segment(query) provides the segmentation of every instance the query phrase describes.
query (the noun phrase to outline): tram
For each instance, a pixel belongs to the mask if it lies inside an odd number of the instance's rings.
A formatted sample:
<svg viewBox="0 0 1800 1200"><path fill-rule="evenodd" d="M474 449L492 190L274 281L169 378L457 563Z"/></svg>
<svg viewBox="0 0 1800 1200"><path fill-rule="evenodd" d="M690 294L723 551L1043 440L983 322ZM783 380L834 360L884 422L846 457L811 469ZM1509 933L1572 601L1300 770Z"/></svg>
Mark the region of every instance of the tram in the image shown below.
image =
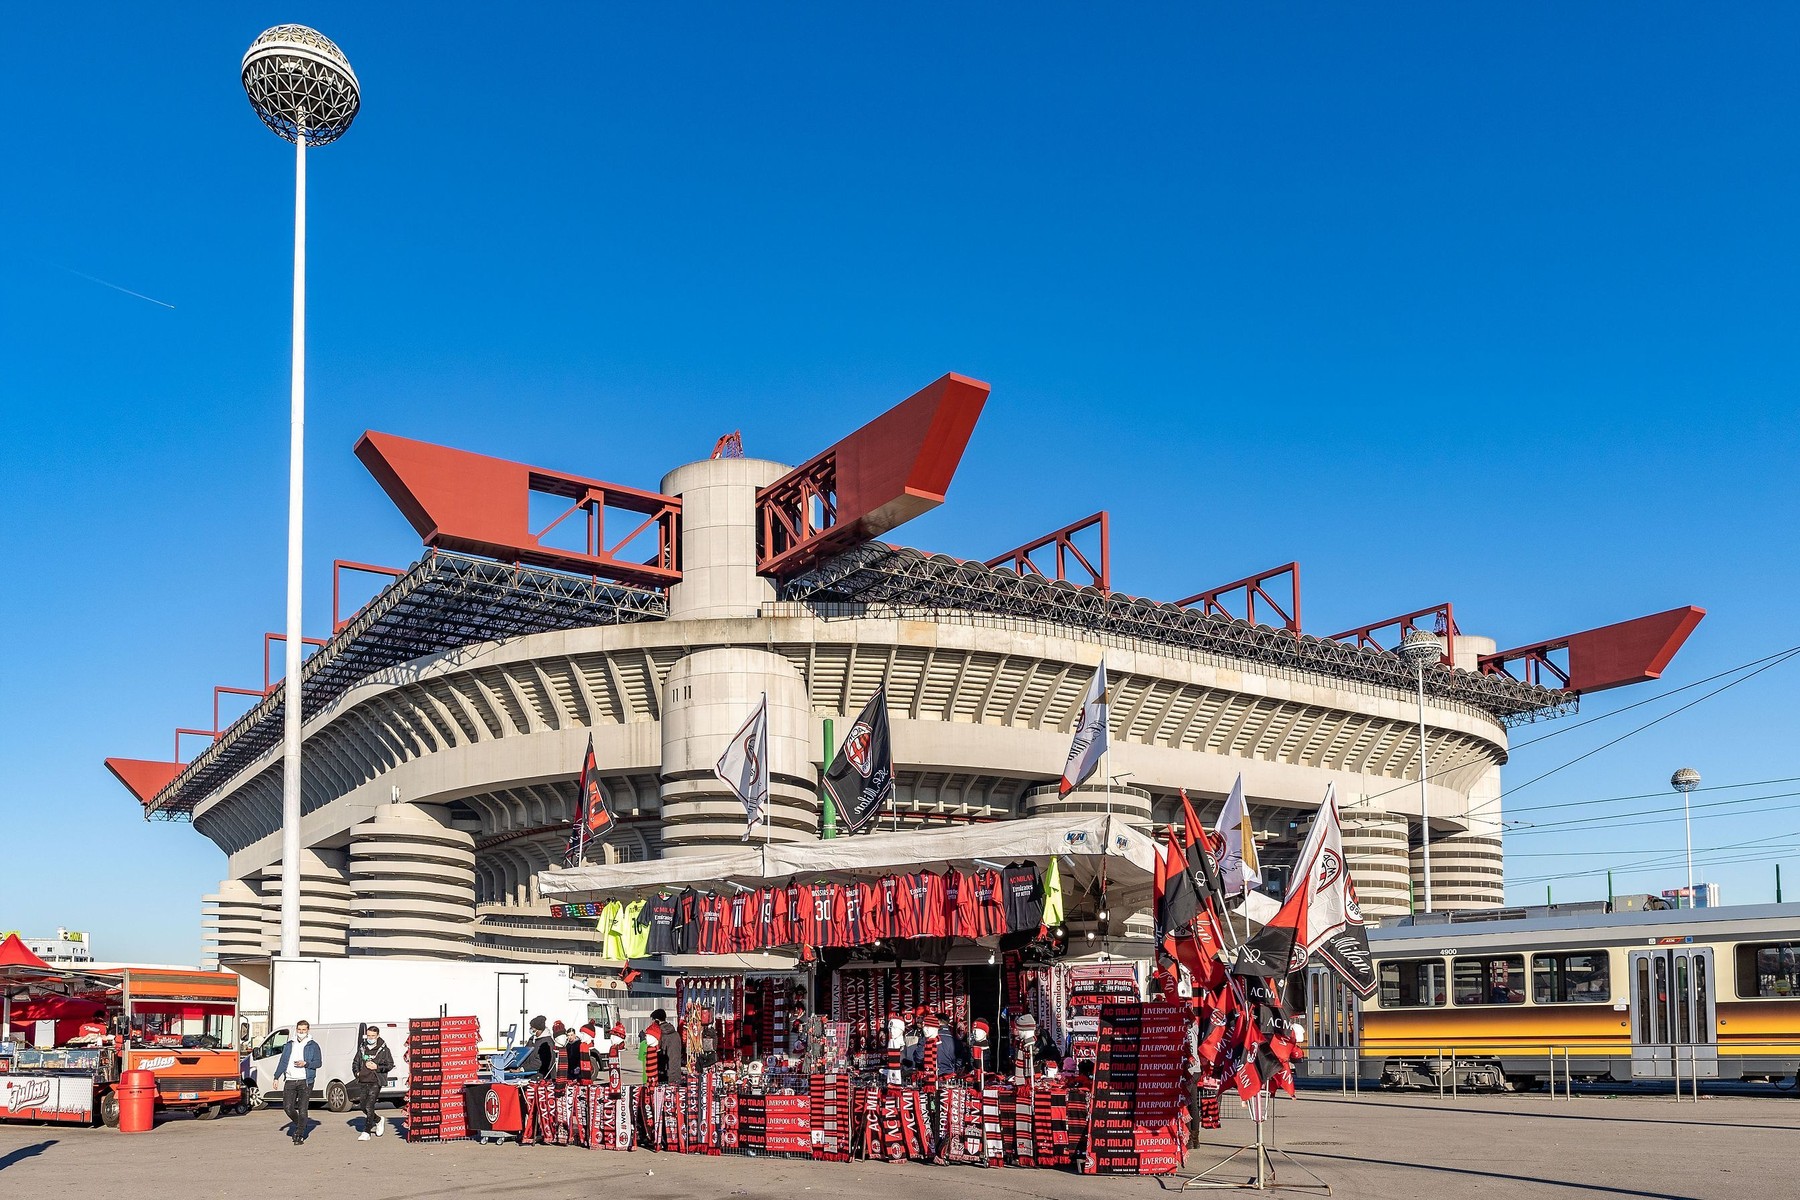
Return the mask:
<svg viewBox="0 0 1800 1200"><path fill-rule="evenodd" d="M1800 1065L1800 904L1625 912L1604 903L1406 917L1369 930L1378 983L1376 995L1362 1002L1320 966L1307 975L1309 1075L1341 1078L1362 1087L1524 1090L1565 1081L1736 1080L1769 1081L1794 1076Z"/></svg>

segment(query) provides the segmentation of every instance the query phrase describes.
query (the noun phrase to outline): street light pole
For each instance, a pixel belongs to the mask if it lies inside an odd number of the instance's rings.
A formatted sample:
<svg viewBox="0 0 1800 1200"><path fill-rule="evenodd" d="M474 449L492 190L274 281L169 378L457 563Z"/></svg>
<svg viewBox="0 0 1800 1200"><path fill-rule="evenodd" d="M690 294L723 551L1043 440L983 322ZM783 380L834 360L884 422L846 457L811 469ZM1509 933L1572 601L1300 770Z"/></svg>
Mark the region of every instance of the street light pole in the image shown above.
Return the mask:
<svg viewBox="0 0 1800 1200"><path fill-rule="evenodd" d="M1672 775L1670 782L1672 787L1682 794L1684 807L1684 825L1686 841L1687 889L1688 907L1697 907L1697 899L1694 888L1691 825L1690 794L1701 782L1700 773L1691 768L1681 768Z"/></svg>
<svg viewBox="0 0 1800 1200"><path fill-rule="evenodd" d="M296 145L296 163L290 411L290 456L283 709L282 863L279 955L287 959L300 954L300 874L302 798L302 599L301 595L305 386L306 148L335 141L348 129L360 106L360 86L343 53L331 40L303 25L280 25L267 30L255 40L242 60L241 79L254 110L270 129Z"/></svg>
<svg viewBox="0 0 1800 1200"><path fill-rule="evenodd" d="M1415 668L1417 691L1419 738L1418 768L1421 814L1423 909L1428 914L1433 911L1430 848L1429 799L1427 787L1427 753L1424 674L1427 663L1441 661L1443 653L1439 639L1424 630L1407 630L1398 651L1401 657Z"/></svg>

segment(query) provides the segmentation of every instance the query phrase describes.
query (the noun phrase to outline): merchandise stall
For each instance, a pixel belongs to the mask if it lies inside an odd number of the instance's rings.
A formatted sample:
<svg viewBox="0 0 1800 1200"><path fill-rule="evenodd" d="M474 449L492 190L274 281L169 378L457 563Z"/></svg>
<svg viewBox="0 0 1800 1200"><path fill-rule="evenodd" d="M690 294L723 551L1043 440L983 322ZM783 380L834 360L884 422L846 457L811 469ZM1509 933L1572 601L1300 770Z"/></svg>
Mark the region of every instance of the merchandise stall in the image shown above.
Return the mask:
<svg viewBox="0 0 1800 1200"><path fill-rule="evenodd" d="M1142 969L1134 962L1106 961L1106 928L1150 906L1158 852L1148 838L1124 822L1097 815L752 847L702 857L554 870L540 874L540 890L570 918L590 921L626 958L679 956L684 964L665 1036L681 1037L688 1069L677 1079L652 1050L648 1083L636 1088L601 1081L540 1084L527 1102L522 1141L624 1149L1046 1167L1099 1172L1165 1172L1178 1167L1188 1135L1181 1076L1191 1006L1141 999ZM1068 927L1098 928L1102 941L1076 940L1094 962L1070 961ZM1107 1047L1114 1034L1143 1048Z"/></svg>

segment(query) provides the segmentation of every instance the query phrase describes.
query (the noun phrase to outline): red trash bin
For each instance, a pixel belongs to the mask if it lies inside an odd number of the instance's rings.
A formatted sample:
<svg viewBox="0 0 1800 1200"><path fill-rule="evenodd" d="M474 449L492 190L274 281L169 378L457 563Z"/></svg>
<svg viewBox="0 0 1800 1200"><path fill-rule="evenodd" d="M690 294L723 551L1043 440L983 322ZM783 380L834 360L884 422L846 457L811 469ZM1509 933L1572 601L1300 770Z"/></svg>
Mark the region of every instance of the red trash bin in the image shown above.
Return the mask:
<svg viewBox="0 0 1800 1200"><path fill-rule="evenodd" d="M123 1132L147 1132L153 1129L155 1104L157 1092L154 1073L148 1071L135 1070L122 1072L114 1089L118 1098L120 1115L118 1128Z"/></svg>

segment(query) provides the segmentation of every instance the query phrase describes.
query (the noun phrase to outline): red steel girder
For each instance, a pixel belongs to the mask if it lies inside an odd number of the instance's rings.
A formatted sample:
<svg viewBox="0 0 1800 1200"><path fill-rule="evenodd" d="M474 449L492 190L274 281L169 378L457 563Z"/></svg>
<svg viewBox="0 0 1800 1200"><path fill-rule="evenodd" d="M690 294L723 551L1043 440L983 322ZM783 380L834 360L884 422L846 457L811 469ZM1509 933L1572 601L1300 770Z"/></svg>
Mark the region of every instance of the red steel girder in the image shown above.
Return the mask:
<svg viewBox="0 0 1800 1200"><path fill-rule="evenodd" d="M824 558L874 538L941 504L990 391L988 383L948 373L758 492L758 573L782 577L795 576Z"/></svg>
<svg viewBox="0 0 1800 1200"><path fill-rule="evenodd" d="M1478 658L1478 668L1483 673L1507 675L1535 685L1558 687L1581 695L1658 678L1706 614L1703 608L1686 606ZM1549 656L1562 653L1567 665L1561 665ZM1545 674L1558 682L1542 683Z"/></svg>
<svg viewBox="0 0 1800 1200"><path fill-rule="evenodd" d="M1281 627L1296 634L1301 633L1301 588L1298 561L1285 564L1177 601L1177 607L1200 607L1204 613L1241 619L1252 625L1266 624L1257 620L1257 603L1259 599L1280 618ZM1266 586L1285 577L1287 581L1285 604ZM1242 605L1234 605L1240 594Z"/></svg>
<svg viewBox="0 0 1800 1200"><path fill-rule="evenodd" d="M1020 575L1032 574L1060 581L1070 581L1068 567L1070 559L1088 574L1087 584L1105 592L1110 590L1110 543L1109 514L1103 510L1079 521L1049 533L990 559L983 564L989 568L1005 566ZM1095 527L1099 529L1098 567L1074 541L1074 535ZM1032 554L1054 547L1054 575L1049 574L1033 560Z"/></svg>
<svg viewBox="0 0 1800 1200"><path fill-rule="evenodd" d="M1443 645L1442 665L1454 666L1454 643L1459 631L1455 621L1451 601L1439 604L1378 622L1331 635L1329 640L1352 641L1359 647L1396 651L1407 632L1420 629L1439 638ZM1377 636L1391 631L1391 639Z"/></svg>
<svg viewBox="0 0 1800 1200"><path fill-rule="evenodd" d="M263 641L264 671L264 695L274 692L276 681L272 674L271 655L271 647L278 642L285 643L287 639L284 633L265 632ZM323 639L302 637L302 646L312 646L316 648L322 648L328 643ZM304 648L301 653L304 657Z"/></svg>
<svg viewBox="0 0 1800 1200"><path fill-rule="evenodd" d="M428 545L513 562L561 569L637 587L660 589L679 581L678 552L679 498L371 431L357 441L355 452ZM571 550L545 544L541 539L579 511L586 522L585 550ZM533 493L567 498L570 507L541 530L530 529L530 500ZM623 538L611 539L604 528L606 509L622 510L642 517ZM621 556L625 549L654 528L657 550L644 562Z"/></svg>
<svg viewBox="0 0 1800 1200"><path fill-rule="evenodd" d="M139 802L147 807L161 791L181 773L186 765L180 762L166 762L116 757L109 757L104 760L105 767Z"/></svg>
<svg viewBox="0 0 1800 1200"><path fill-rule="evenodd" d="M350 617L341 617L341 576L346 571L359 573L380 575L396 580L406 574L401 569L334 559L332 579L332 630L334 634L349 623Z"/></svg>

